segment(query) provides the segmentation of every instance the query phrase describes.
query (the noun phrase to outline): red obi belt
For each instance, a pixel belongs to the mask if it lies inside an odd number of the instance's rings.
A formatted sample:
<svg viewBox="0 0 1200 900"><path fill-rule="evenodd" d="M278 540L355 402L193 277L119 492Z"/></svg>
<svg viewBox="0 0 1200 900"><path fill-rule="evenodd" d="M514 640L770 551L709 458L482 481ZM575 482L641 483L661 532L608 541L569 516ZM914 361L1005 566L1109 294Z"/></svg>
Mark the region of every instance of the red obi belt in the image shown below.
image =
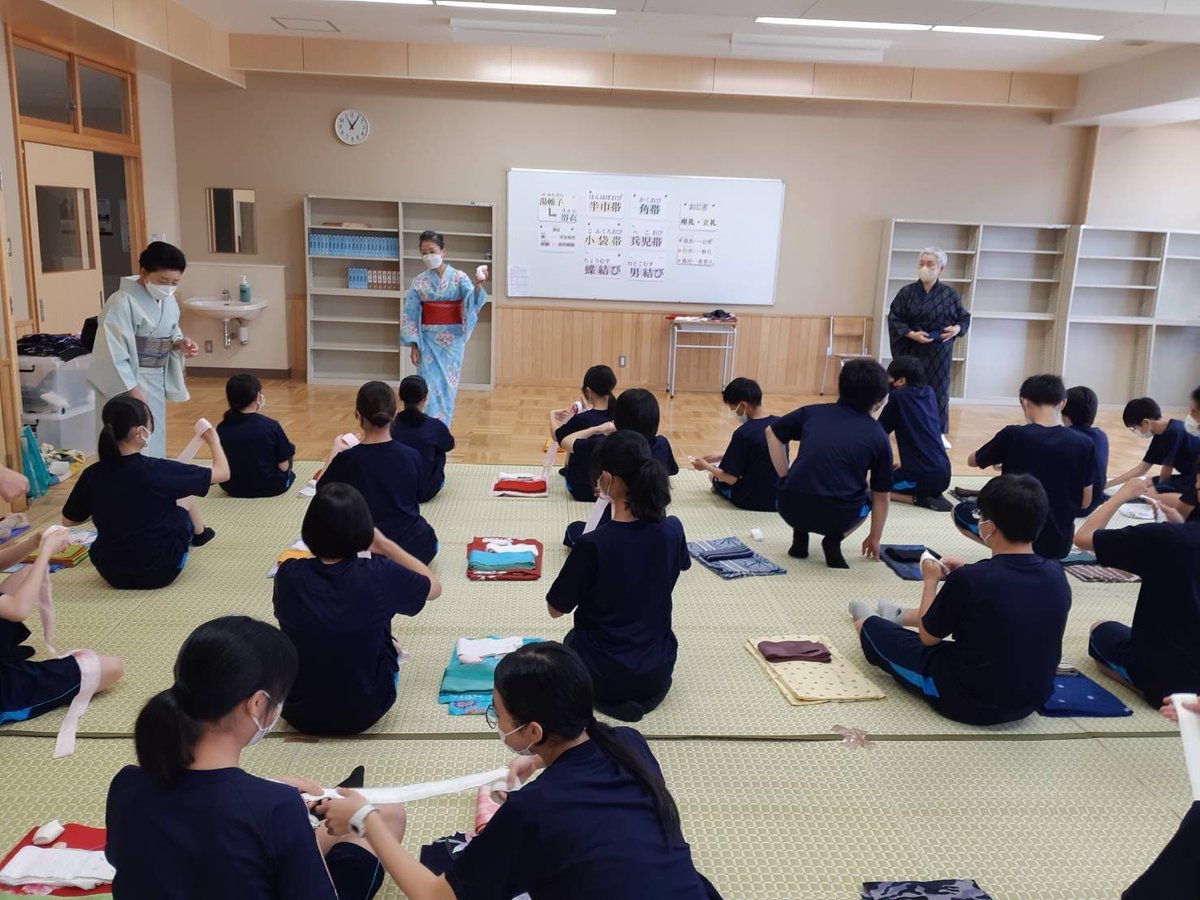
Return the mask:
<svg viewBox="0 0 1200 900"><path fill-rule="evenodd" d="M434 301L421 303L421 320L423 325L463 325L462 306L461 301Z"/></svg>

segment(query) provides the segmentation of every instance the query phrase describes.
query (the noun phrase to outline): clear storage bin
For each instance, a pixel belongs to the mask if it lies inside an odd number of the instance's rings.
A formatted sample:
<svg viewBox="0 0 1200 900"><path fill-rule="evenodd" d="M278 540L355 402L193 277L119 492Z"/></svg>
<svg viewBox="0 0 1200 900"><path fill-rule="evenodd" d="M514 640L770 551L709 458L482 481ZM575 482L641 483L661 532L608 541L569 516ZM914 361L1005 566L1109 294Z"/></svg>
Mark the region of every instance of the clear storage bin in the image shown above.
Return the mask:
<svg viewBox="0 0 1200 900"><path fill-rule="evenodd" d="M18 367L20 378L23 410L30 413L63 413L94 404L94 392L86 378L92 354L84 354L65 362L55 357L18 356Z"/></svg>
<svg viewBox="0 0 1200 900"><path fill-rule="evenodd" d="M84 406L59 412L39 413L22 413L22 424L32 426L38 443L51 444L57 449L81 450L88 457L96 454L98 429L94 401Z"/></svg>

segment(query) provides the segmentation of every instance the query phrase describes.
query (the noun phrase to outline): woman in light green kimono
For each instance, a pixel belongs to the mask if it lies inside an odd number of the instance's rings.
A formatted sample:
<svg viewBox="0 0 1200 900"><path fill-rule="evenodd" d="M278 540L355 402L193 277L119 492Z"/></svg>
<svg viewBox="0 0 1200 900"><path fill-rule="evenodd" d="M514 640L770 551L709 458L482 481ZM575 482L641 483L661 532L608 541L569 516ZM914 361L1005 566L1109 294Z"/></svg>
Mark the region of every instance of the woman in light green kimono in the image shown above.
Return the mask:
<svg viewBox="0 0 1200 900"><path fill-rule="evenodd" d="M155 424L150 441L143 452L149 456L163 458L166 454L166 401L185 401L190 398L184 382L184 359L194 357L199 349L195 341L185 337L179 327L180 312L173 294L187 265L183 252L168 243L156 241L149 244L139 257L140 275L123 278L119 289L108 298L98 320L98 326L88 378L98 393L96 404L99 410L112 397L126 393L145 402L151 410Z"/></svg>

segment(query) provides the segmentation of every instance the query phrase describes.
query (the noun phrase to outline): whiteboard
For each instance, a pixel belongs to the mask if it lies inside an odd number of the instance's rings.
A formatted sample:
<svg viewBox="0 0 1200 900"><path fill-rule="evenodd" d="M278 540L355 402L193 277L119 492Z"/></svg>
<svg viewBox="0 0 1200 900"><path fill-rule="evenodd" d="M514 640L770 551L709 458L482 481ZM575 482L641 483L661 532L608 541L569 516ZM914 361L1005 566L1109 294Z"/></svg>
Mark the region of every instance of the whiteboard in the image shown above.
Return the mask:
<svg viewBox="0 0 1200 900"><path fill-rule="evenodd" d="M675 302L714 306L739 304L774 305L785 188L781 180L636 175L521 169L508 170L508 297Z"/></svg>

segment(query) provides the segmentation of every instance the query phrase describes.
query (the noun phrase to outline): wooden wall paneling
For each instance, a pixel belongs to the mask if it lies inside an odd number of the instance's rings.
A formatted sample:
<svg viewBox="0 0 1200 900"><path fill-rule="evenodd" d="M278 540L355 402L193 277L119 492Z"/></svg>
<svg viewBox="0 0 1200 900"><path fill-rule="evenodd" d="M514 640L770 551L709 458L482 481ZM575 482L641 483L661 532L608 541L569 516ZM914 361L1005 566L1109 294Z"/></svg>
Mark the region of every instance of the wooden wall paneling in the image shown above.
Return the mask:
<svg viewBox="0 0 1200 900"><path fill-rule="evenodd" d="M817 97L886 100L911 100L914 70L910 68L827 64L815 63L813 95Z"/></svg>
<svg viewBox="0 0 1200 900"><path fill-rule="evenodd" d="M298 379L307 377L307 298L305 294L292 294L286 296L286 318L289 377Z"/></svg>
<svg viewBox="0 0 1200 900"><path fill-rule="evenodd" d="M916 68L914 72L911 95L913 101L941 103L961 103L995 105L1008 105L1012 83L1012 73L999 71L976 71Z"/></svg>
<svg viewBox="0 0 1200 900"><path fill-rule="evenodd" d="M210 30L210 51L209 56L211 68L227 75L233 74L231 71L230 36L228 32L213 26Z"/></svg>
<svg viewBox="0 0 1200 900"><path fill-rule="evenodd" d="M400 43L311 38L303 38L303 71L316 74L343 74L388 77L406 77L409 73L409 45Z"/></svg>
<svg viewBox="0 0 1200 900"><path fill-rule="evenodd" d="M810 63L799 63L717 58L715 70L714 93L721 94L790 97L809 97L813 95L814 65Z"/></svg>
<svg viewBox="0 0 1200 900"><path fill-rule="evenodd" d="M114 26L116 30L139 42L158 49L168 50L169 38L167 0L113 0L114 16Z"/></svg>
<svg viewBox="0 0 1200 900"><path fill-rule="evenodd" d="M304 71L304 47L302 38L278 35L266 35L232 34L230 38L230 60L233 68L251 71L275 71L298 72Z"/></svg>
<svg viewBox="0 0 1200 900"><path fill-rule="evenodd" d="M75 15L110 29L114 27L114 0L46 0L50 3Z"/></svg>
<svg viewBox="0 0 1200 900"><path fill-rule="evenodd" d="M695 93L710 93L714 90L715 74L715 60L711 58L701 58L623 54L615 54L613 85L617 89L684 92Z"/></svg>
<svg viewBox="0 0 1200 900"><path fill-rule="evenodd" d="M167 50L171 55L197 66L207 69L212 68L211 51L211 33L212 27L209 22L172 0L167 0L166 6L168 30Z"/></svg>
<svg viewBox="0 0 1200 900"><path fill-rule="evenodd" d="M1014 72L1013 76L1009 101L1010 105L1043 108L1069 109L1075 107L1078 82L1078 77L1073 75L1063 75L1042 73Z"/></svg>
<svg viewBox="0 0 1200 900"><path fill-rule="evenodd" d="M579 87L612 89L614 73L614 54L609 53L514 46L511 51L511 79L513 84L561 87Z"/></svg>
<svg viewBox="0 0 1200 900"><path fill-rule="evenodd" d="M108 23L90 21L74 15L70 6L62 9L42 3L25 2L3 5L5 21L15 34L35 43L84 56L93 61L128 70L135 67L135 46L128 40L112 31L111 14Z"/></svg>
<svg viewBox="0 0 1200 900"><path fill-rule="evenodd" d="M491 46L409 43L408 48L408 76L415 79L432 79L463 82L482 82L509 84L512 78L512 48L504 46Z"/></svg>

